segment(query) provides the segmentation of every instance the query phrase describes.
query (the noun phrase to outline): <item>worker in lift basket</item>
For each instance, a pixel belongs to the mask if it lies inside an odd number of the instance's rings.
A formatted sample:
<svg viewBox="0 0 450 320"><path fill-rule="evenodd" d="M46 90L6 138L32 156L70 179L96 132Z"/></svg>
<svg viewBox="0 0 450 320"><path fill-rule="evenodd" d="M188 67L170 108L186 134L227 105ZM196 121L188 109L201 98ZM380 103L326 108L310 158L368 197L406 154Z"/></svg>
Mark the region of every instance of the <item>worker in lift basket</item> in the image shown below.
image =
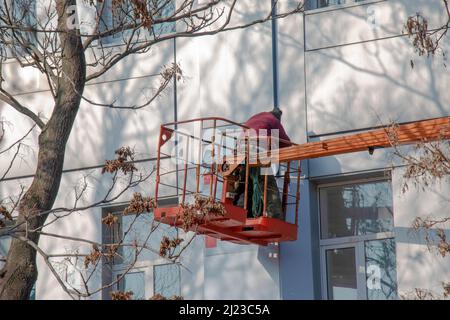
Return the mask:
<svg viewBox="0 0 450 320"><path fill-rule="evenodd" d="M287 147L291 145L290 140L281 123L282 111L278 108L274 108L272 111L259 113L246 120L245 125L250 128L255 130L258 135L260 134L259 130L263 129L267 129L267 135L271 136L271 130L278 130L279 134L279 148ZM250 168L247 203L248 213L249 217L258 217L262 215L263 198L264 188L264 175L260 175L261 171L259 167ZM276 180L273 175L268 175L266 211L268 217L284 220L285 218L282 208L282 204ZM235 172L238 177L239 183L234 200L234 205L244 207L245 179L245 168L242 164Z"/></svg>

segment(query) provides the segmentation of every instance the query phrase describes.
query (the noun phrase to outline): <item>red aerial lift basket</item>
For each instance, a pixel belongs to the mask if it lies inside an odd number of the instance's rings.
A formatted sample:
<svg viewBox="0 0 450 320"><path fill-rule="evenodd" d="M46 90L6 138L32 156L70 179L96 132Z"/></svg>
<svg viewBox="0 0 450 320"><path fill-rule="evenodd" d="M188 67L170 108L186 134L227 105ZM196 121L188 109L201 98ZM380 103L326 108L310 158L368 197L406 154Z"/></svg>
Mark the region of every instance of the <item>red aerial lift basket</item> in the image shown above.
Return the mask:
<svg viewBox="0 0 450 320"><path fill-rule="evenodd" d="M243 125L222 118L212 117L169 123L161 126L158 143L157 172L155 194L157 206L154 211L155 220L165 224L187 229L196 233L239 244L251 244L266 245L273 242L292 241L297 239L298 216L300 195L300 161L276 162L279 140L274 134L262 136L261 131L259 135ZM198 198L207 199L222 209L220 214L199 209L199 222L188 227L183 222L188 211ZM163 198L175 196L179 201L176 205L164 206ZM260 154L266 154L265 161L257 159Z"/></svg>
<svg viewBox="0 0 450 320"><path fill-rule="evenodd" d="M282 149L278 148L279 139L274 134L263 136L240 124L221 118L203 118L166 124L161 126L158 143L157 174L155 196L158 205L154 212L157 221L220 239L241 244L253 244L266 245L272 242L297 240L298 217L300 194L300 164L301 160L355 152L367 151L371 154L377 149L407 144L422 143L450 139L450 116L418 121L380 128L359 133L287 147ZM178 200L176 206L163 206L163 197L176 196ZM194 204L203 197L210 205L197 210ZM195 224L185 223L194 217ZM219 203L220 210L212 204Z"/></svg>

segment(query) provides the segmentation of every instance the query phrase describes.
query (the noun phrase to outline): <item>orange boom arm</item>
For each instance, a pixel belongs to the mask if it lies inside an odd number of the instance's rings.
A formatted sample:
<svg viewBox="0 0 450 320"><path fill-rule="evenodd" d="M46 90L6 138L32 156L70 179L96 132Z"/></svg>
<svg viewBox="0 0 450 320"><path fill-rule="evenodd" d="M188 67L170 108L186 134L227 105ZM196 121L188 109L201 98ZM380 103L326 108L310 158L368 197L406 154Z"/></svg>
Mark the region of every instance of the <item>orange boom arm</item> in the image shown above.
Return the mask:
<svg viewBox="0 0 450 320"><path fill-rule="evenodd" d="M274 163L275 161L283 162L330 156L347 153L363 151L379 148L393 147L393 143L401 145L404 144L412 144L423 141L426 142L442 139L450 139L450 116L434 119L414 122L397 126L383 128L370 131L316 142L312 142L279 149L279 159L272 159ZM266 155L259 154L257 160L267 163Z"/></svg>

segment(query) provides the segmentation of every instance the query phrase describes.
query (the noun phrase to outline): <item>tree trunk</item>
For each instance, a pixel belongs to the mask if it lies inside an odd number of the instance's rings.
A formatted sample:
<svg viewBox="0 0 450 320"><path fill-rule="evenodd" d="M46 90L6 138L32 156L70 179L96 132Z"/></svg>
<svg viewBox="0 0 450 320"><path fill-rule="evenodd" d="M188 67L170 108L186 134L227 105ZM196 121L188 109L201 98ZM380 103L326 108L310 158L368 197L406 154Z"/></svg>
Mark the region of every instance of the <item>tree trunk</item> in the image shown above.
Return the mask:
<svg viewBox="0 0 450 320"><path fill-rule="evenodd" d="M56 1L56 7L58 14L58 28L68 31L60 34L62 54L61 74L52 115L40 134L38 146L39 147L37 168L32 183L20 202L16 224L20 235L38 245L39 233L29 231L42 227L48 215L37 215L41 212L52 208L57 195L62 175L66 144L79 108L81 97L85 84L85 74L86 70L84 52L81 38L77 30L67 30L67 7L76 4L75 0ZM22 240L13 237L4 268L0 272L0 299L28 299L32 288L37 278L36 250Z"/></svg>

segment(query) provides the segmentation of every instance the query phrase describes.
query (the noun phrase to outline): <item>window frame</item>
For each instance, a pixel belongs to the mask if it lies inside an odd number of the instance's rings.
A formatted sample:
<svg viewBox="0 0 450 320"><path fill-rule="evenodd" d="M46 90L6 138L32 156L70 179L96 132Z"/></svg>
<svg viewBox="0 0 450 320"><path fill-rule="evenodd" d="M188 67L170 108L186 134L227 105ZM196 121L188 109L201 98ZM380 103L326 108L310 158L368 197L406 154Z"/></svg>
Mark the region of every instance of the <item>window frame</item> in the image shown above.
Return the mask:
<svg viewBox="0 0 450 320"><path fill-rule="evenodd" d="M166 263L156 263L152 265L153 280L152 287L153 295L157 294L156 293L155 287L156 281L156 275L155 268L169 265L170 266L174 265L177 267L178 275L177 274L179 284L177 296L181 296L182 286L181 269L180 265L179 265L175 263L170 263L164 262ZM168 298L172 298L170 297L165 297Z"/></svg>
<svg viewBox="0 0 450 320"><path fill-rule="evenodd" d="M364 300L367 296L365 283L366 281L365 275L366 277L365 267L359 263L365 258L364 251L364 242L349 243L345 243L336 245L322 246L320 248L320 256L321 284L322 300L329 300L328 279L328 270L327 251L337 249L342 249L353 248L355 251L355 263L357 290L357 300Z"/></svg>
<svg viewBox="0 0 450 320"><path fill-rule="evenodd" d="M6 46L0 43L0 50L4 52L5 62L12 61L16 58L20 60L23 60L31 55L27 52L25 52L25 49L19 46L13 50L17 52L12 54L12 45ZM38 2L31 1L32 14L33 16L26 15L24 18L30 27L34 23L32 19L38 19L39 15L38 8ZM32 37L31 42L35 46L38 41L38 34L34 32ZM11 5L15 5L17 3L12 0L4 0L8 3L9 9L11 9ZM14 15L14 12L10 14ZM25 32L30 32L29 30Z"/></svg>
<svg viewBox="0 0 450 320"><path fill-rule="evenodd" d="M126 269L118 270L113 271L113 278L116 282L113 287L117 291L126 292L127 290L125 286L126 284L126 277L131 274L142 274L143 278L144 278L143 289L144 297L137 300L145 299L144 300L147 298L147 284L146 279L148 275L147 269L152 269L144 266L139 266L141 267L135 267L125 273ZM135 296L133 294L133 300L136 300ZM121 276L123 277L119 280L118 280Z"/></svg>
<svg viewBox="0 0 450 320"><path fill-rule="evenodd" d="M5 260L7 257L8 252L11 244L12 237L8 236L5 236L0 238L0 244L2 244L2 248L4 245L5 252L1 251L4 256ZM15 217L13 221L8 220L4 220L5 226L6 227L13 226L15 222ZM7 261L0 260L0 269L3 268L6 262ZM1 246L0 248L1 250Z"/></svg>
<svg viewBox="0 0 450 320"><path fill-rule="evenodd" d="M153 280L154 281L154 265L169 264L166 259L161 257L155 257L155 259L138 259L127 273L139 272L143 272L145 281L144 285L146 298L153 292L154 288ZM101 277L102 285L110 284L117 280L117 275L122 274L128 269L129 264L123 263L106 262L106 258L102 258ZM101 212L99 217L104 218L109 213L115 214L124 210L128 205L128 203L118 203L100 207ZM118 290L119 281L113 285L102 289L101 296L101 300L111 300L110 292ZM159 200L159 204L164 205L168 205L178 203L178 197L167 197ZM106 239L104 231L106 230L106 226L102 224L100 219L99 223L101 224L102 240L102 244L106 244ZM180 292L182 289L181 272L181 268L179 268L180 276L179 275L180 287Z"/></svg>
<svg viewBox="0 0 450 320"><path fill-rule="evenodd" d="M368 300L367 283L366 256L365 247L366 242L370 241L391 239L395 239L394 231L376 233L364 235L332 238L326 239L322 239L322 228L320 191L324 188L360 184L367 184L381 182L393 183L390 178L383 176L377 177L353 179L336 182L317 184L317 209L318 217L317 221L318 225L320 273L320 279L321 297L324 301L329 299L327 254L327 250L351 248L355 248L355 255L357 287L357 300ZM393 207L393 215L395 214ZM395 225L393 227L395 231ZM393 223L394 225L394 216Z"/></svg>
<svg viewBox="0 0 450 320"><path fill-rule="evenodd" d="M331 11L349 8L366 5L374 4L389 1L387 0L359 0L361 1L353 0L344 0L347 2L345 2L341 4L332 4L325 6L321 7L317 6L317 2L321 0L307 0L310 1L316 1L316 2L313 6L313 4L308 5L305 9L305 13L306 15L310 14L323 12L327 11ZM307 8L311 6L309 9Z"/></svg>
<svg viewBox="0 0 450 320"><path fill-rule="evenodd" d="M355 241L358 239L365 241L374 240L379 240L381 239L376 237L379 236L385 235L389 237L394 237L394 232L392 231L375 233L366 235L361 235L344 237L340 237L324 239L322 237L322 217L320 191L325 188L332 187L345 186L359 184L367 184L381 182L389 182L392 186L392 182L390 178L380 176L380 177L365 178L348 180L320 184L317 186L318 216L318 223L319 239L320 245L336 244L343 243L347 243Z"/></svg>
<svg viewBox="0 0 450 320"><path fill-rule="evenodd" d="M122 31L122 34L119 35L117 34L100 39L95 40L91 46L94 47L112 48L115 47L125 46L131 34L131 30ZM104 4L106 5L103 19L108 23L107 28L114 28L114 9L112 6L112 0L104 0L108 2ZM154 26L153 25L151 30L142 29L141 34L132 42L138 44L149 40L154 39L154 34L153 30ZM177 26L176 22L172 22L174 26L172 31L159 34L159 36L169 35L177 32ZM175 11L177 7L177 0L171 0ZM98 9L98 0L96 0L95 3L96 8ZM98 42L102 42L101 44Z"/></svg>

